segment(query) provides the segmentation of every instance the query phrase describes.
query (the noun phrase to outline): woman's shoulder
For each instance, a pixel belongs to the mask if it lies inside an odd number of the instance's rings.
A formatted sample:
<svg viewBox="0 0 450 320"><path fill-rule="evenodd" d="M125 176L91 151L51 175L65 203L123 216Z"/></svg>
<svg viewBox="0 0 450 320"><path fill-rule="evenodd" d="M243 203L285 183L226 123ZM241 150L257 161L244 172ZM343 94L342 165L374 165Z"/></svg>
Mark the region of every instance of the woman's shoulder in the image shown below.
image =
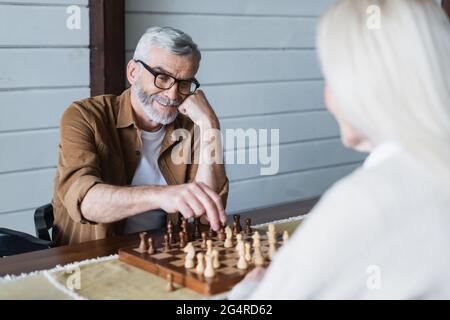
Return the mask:
<svg viewBox="0 0 450 320"><path fill-rule="evenodd" d="M432 207L434 202L450 204L450 198L427 172L408 156L403 153L399 153L374 166L368 168L360 167L350 174L338 181L324 193L315 209L327 212L339 212L343 215L356 213L369 216L381 218L380 212L408 212L412 214L420 208Z"/></svg>

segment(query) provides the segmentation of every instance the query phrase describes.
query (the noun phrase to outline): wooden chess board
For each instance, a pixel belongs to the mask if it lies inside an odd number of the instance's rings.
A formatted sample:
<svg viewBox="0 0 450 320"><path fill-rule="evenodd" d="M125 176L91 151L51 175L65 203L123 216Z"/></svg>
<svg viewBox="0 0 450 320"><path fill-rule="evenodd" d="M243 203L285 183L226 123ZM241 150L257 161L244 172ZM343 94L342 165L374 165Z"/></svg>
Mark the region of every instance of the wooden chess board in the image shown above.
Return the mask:
<svg viewBox="0 0 450 320"><path fill-rule="evenodd" d="M161 247L156 248L155 253L151 255L146 252L141 253L138 248L138 244L132 248L123 249L119 250L119 259L124 262L132 265L157 275L165 279L170 272L173 276L173 282L205 295L212 295L222 293L231 290L233 286L242 280L246 274L252 270L253 265L249 263L249 268L245 270L237 269L238 255L235 248L236 240L232 248L224 248L224 241L217 240L217 237L212 237L213 249L219 250L219 257L220 267L215 269L216 275L212 278L206 278L202 275L197 274L195 268L189 269L185 269L184 264L186 255L179 246L179 242L174 243L169 251L164 252ZM266 258L265 267L271 262L268 258L269 245L266 234L260 233L261 251ZM205 253L206 249L201 249L202 239L192 240L196 253L201 252ZM283 244L282 236L277 233L277 249ZM244 241L251 243L253 242L251 236L243 234Z"/></svg>

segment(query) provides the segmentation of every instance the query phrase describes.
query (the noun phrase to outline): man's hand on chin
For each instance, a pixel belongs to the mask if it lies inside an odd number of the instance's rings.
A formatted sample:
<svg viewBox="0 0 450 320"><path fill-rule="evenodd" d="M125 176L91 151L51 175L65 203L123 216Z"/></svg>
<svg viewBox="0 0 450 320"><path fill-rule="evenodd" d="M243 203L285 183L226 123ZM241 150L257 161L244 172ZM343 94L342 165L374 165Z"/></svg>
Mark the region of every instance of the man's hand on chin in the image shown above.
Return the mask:
<svg viewBox="0 0 450 320"><path fill-rule="evenodd" d="M179 112L188 117L198 126L203 129L207 129L211 128L218 129L219 127L219 122L215 113L202 90L197 90L196 92L184 100L182 104L179 107Z"/></svg>

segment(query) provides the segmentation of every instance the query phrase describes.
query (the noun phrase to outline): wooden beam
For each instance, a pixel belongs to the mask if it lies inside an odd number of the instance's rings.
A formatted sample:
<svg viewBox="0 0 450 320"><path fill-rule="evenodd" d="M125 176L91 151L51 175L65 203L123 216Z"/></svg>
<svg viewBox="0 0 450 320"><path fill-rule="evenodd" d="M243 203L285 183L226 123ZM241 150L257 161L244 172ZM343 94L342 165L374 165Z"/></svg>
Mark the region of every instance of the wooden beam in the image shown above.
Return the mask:
<svg viewBox="0 0 450 320"><path fill-rule="evenodd" d="M450 0L443 0L442 2L442 6L444 10L447 14L450 19Z"/></svg>
<svg viewBox="0 0 450 320"><path fill-rule="evenodd" d="M124 0L89 0L90 14L90 84L92 96L104 94L120 94L125 88L125 8Z"/></svg>

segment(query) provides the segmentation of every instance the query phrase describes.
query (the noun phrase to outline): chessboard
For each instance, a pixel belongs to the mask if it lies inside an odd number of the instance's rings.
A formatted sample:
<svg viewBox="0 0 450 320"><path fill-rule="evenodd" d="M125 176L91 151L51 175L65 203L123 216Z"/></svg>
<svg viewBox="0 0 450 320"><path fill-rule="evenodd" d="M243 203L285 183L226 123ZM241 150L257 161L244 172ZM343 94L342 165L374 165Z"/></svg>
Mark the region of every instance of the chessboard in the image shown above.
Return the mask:
<svg viewBox="0 0 450 320"><path fill-rule="evenodd" d="M185 221L182 229L180 226L178 234L172 225L168 225L168 230L161 245L152 247L156 242L146 237L146 233L140 233L140 243L133 247L119 250L119 260L152 273L168 280L168 290L174 290L173 282L204 295L213 295L222 293L230 290L239 282L256 266L251 257L251 251L257 250L253 247L255 240L255 234L258 234L258 250L263 258L256 264L267 267L270 262L271 251L276 250L287 240L288 234L277 234L272 226L272 235L270 239L273 247L269 244L269 233L265 234L252 230L250 226L250 219L246 220L245 230L240 229L239 216L235 214L233 228L223 226L219 232L213 232L210 228L209 232L199 232L198 222L196 218L194 232L186 231L192 226L187 227ZM217 255L214 267L214 275L207 277L194 266L190 268L185 267L187 253L184 249L190 242L195 250L196 264L198 268L198 253L202 253L206 258L212 247ZM242 248L246 243L246 268L238 267L238 262L241 255L236 248L238 242L242 242ZM225 241L231 241L232 247L225 247ZM224 230L228 231L225 239ZM179 234L178 238L173 235ZM209 242L207 247L206 242Z"/></svg>

